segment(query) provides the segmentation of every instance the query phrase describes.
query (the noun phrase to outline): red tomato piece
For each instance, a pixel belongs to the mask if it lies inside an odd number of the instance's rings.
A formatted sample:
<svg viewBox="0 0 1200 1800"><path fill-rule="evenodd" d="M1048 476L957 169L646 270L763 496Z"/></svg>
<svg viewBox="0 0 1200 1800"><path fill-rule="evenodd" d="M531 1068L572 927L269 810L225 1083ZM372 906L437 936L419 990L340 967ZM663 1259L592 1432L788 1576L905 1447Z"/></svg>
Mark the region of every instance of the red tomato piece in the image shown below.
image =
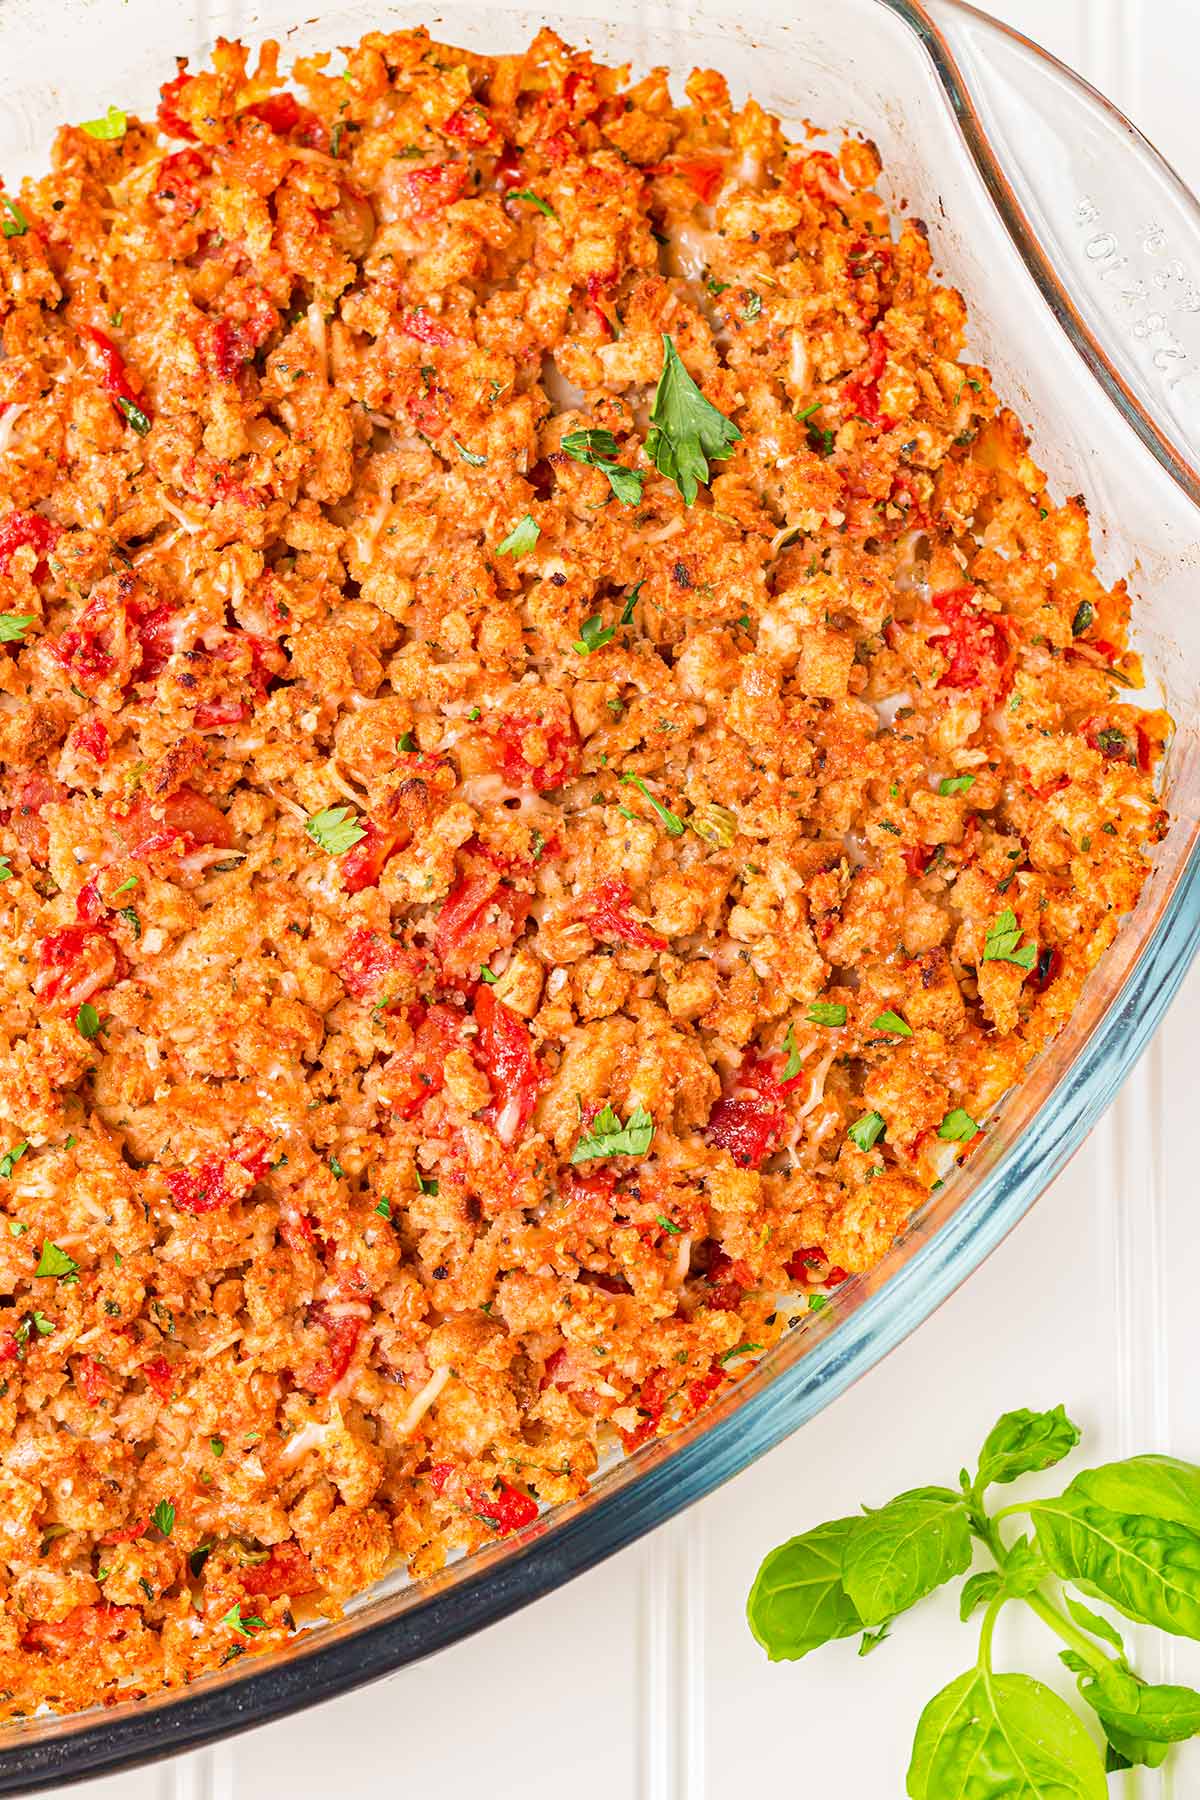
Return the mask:
<svg viewBox="0 0 1200 1800"><path fill-rule="evenodd" d="M270 1165L269 1147L260 1134L253 1134L229 1156L212 1155L189 1167L180 1167L166 1171L165 1178L172 1202L180 1210L195 1217L223 1208L248 1193L255 1182L262 1179Z"/></svg>
<svg viewBox="0 0 1200 1800"><path fill-rule="evenodd" d="M283 1543L272 1546L267 1561L246 1567L241 1573L241 1583L244 1593L251 1597L279 1598L285 1595L296 1595L311 1591L319 1585L314 1575L308 1558L296 1540L291 1538Z"/></svg>
<svg viewBox="0 0 1200 1800"><path fill-rule="evenodd" d="M49 831L41 816L43 807L49 803L63 800L68 797L68 790L61 784L38 771L28 776L18 789L16 806L12 809L8 822L12 835L22 844L30 858L36 865L45 866L49 856Z"/></svg>
<svg viewBox="0 0 1200 1800"><path fill-rule="evenodd" d="M455 334L447 324L420 306L414 311L400 315L399 325L402 332L420 342L439 347L448 347L457 341Z"/></svg>
<svg viewBox="0 0 1200 1800"><path fill-rule="evenodd" d="M150 421L152 415L145 400L130 382L125 358L107 334L92 326L82 326L80 334L94 349L101 374L102 387L123 417L127 417L119 403L124 402L136 408Z"/></svg>
<svg viewBox="0 0 1200 1800"><path fill-rule="evenodd" d="M461 198L470 178L470 165L465 161L433 164L412 170L402 180L404 208L414 217L421 218L442 210Z"/></svg>
<svg viewBox="0 0 1200 1800"><path fill-rule="evenodd" d="M496 141L499 134L486 109L479 102L472 100L463 103L440 127L444 135L471 147L482 148L490 145Z"/></svg>
<svg viewBox="0 0 1200 1800"><path fill-rule="evenodd" d="M401 945L377 932L357 927L351 934L338 965L339 973L348 992L359 999L375 996L385 990L388 977L412 961L412 953L405 950Z"/></svg>
<svg viewBox="0 0 1200 1800"><path fill-rule="evenodd" d="M408 1019L413 1028L413 1042L390 1060L386 1068L386 1094L392 1109L402 1118L413 1118L443 1086L445 1056L449 1050L462 1044L465 1015L460 1008L438 1003L427 1008L419 1004L408 1008Z"/></svg>
<svg viewBox="0 0 1200 1800"><path fill-rule="evenodd" d="M103 1643L118 1640L141 1624L138 1608L101 1603L96 1605L78 1605L60 1622L33 1621L22 1637L22 1648L43 1651L60 1656L76 1654Z"/></svg>
<svg viewBox="0 0 1200 1800"><path fill-rule="evenodd" d="M7 1330L0 1331L0 1364L18 1360L20 1356L20 1346L14 1332Z"/></svg>
<svg viewBox="0 0 1200 1800"><path fill-rule="evenodd" d="M342 1379L351 1364L365 1321L357 1315L332 1310L334 1303L316 1302L307 1309L306 1324L320 1328L325 1333L326 1347L302 1372L296 1372L296 1381L314 1395L325 1395Z"/></svg>
<svg viewBox="0 0 1200 1800"><path fill-rule="evenodd" d="M531 901L529 896L502 881L499 875L489 873L461 877L448 894L438 918L434 939L435 954L447 976L477 976L479 969L496 950L509 947L517 940L528 916Z"/></svg>
<svg viewBox="0 0 1200 1800"><path fill-rule="evenodd" d="M501 1536L528 1526L538 1515L538 1504L529 1496L501 1479L496 1494L487 1494L473 1486L469 1491L473 1509Z"/></svg>
<svg viewBox="0 0 1200 1800"><path fill-rule="evenodd" d="M631 917L629 911L633 897L630 885L617 877L609 877L585 894L580 903L581 912L595 936L618 941L632 946L660 950L666 949L668 940Z"/></svg>
<svg viewBox="0 0 1200 1800"><path fill-rule="evenodd" d="M119 971L118 954L105 933L91 926L79 924L58 929L38 942L38 970L33 983L34 991L46 1005L58 1005L72 1011L109 984Z"/></svg>
<svg viewBox="0 0 1200 1800"><path fill-rule="evenodd" d="M75 1382L89 1406L97 1406L109 1391L109 1380L107 1372L100 1363L89 1355L84 1355L77 1360L74 1372Z"/></svg>
<svg viewBox="0 0 1200 1800"><path fill-rule="evenodd" d="M377 886L387 859L399 845L399 834L393 830L381 827L371 818L364 816L359 822L365 835L338 860L343 891L354 894L369 886Z"/></svg>
<svg viewBox="0 0 1200 1800"><path fill-rule="evenodd" d="M705 1132L709 1145L729 1151L736 1165L756 1170L778 1146L785 1124L784 1114L759 1096L722 1097L712 1109Z"/></svg>
<svg viewBox="0 0 1200 1800"><path fill-rule="evenodd" d="M111 749L108 727L103 718L93 713L77 726L71 736L72 745L78 750L89 756L101 767L106 766Z"/></svg>
<svg viewBox="0 0 1200 1800"><path fill-rule="evenodd" d="M277 135L286 136L300 124L306 113L291 93L283 92L246 107L239 117L253 117L268 125Z"/></svg>
<svg viewBox="0 0 1200 1800"><path fill-rule="evenodd" d="M159 166L155 184L154 197L159 204L173 209L183 218L192 218L200 211L202 203L200 184L210 173L211 161L208 151L200 149L184 149L167 156Z"/></svg>
<svg viewBox="0 0 1200 1800"><path fill-rule="evenodd" d="M12 558L18 548L31 547L37 551L39 559L34 571L35 580L45 574L45 565L42 559L56 542L60 528L42 514L30 511L10 511L0 523L0 575L8 574Z"/></svg>
<svg viewBox="0 0 1200 1800"><path fill-rule="evenodd" d="M937 682L938 688L972 688L1001 685L1001 675L1008 657L1007 628L1005 620L996 615L980 611L975 603L975 588L966 586L933 595L933 608L949 627L949 637L934 641L948 656L948 666Z"/></svg>
<svg viewBox="0 0 1200 1800"><path fill-rule="evenodd" d="M573 725L555 721L538 721L527 715L502 714L491 729L499 751L502 774L511 786L542 792L562 786L578 772L578 742ZM525 745L534 731L545 741L545 756L534 765L525 756Z"/></svg>
<svg viewBox="0 0 1200 1800"><path fill-rule="evenodd" d="M159 124L167 134L195 141L195 133L180 113L177 104L183 88L193 79L187 72L187 58L178 58L177 63L178 73L171 81L163 84L160 89L160 102L157 114Z"/></svg>
<svg viewBox="0 0 1200 1800"><path fill-rule="evenodd" d="M161 1354L145 1362L141 1367L141 1373L157 1396L164 1401L170 1398L174 1385L174 1376L171 1363Z"/></svg>
<svg viewBox="0 0 1200 1800"><path fill-rule="evenodd" d="M879 381L886 367L887 353L887 342L882 332L875 328L868 336L868 355L863 374L853 378L843 386L843 396L852 412L885 430L891 428L894 421L880 410L879 393Z"/></svg>
<svg viewBox="0 0 1200 1800"><path fill-rule="evenodd" d="M675 158L646 171L652 175L675 175L686 181L693 189L704 204L712 204L725 179L726 167L722 159L700 156Z"/></svg>
<svg viewBox="0 0 1200 1800"><path fill-rule="evenodd" d="M489 1113L501 1142L510 1146L524 1130L532 1114L543 1075L533 1055L530 1034L523 1018L496 998L490 986L480 984L474 999L474 1016L479 1029L474 1048L476 1059L489 1077L494 1097Z"/></svg>
<svg viewBox="0 0 1200 1800"><path fill-rule="evenodd" d="M493 178L495 185L502 194L519 185L523 178L520 159L521 153L515 145L508 144L497 158L493 170Z"/></svg>
<svg viewBox="0 0 1200 1800"><path fill-rule="evenodd" d="M785 1265L785 1271L789 1278L810 1284L821 1280L820 1270L826 1265L827 1259L823 1250L818 1246L808 1246L796 1250Z"/></svg>
<svg viewBox="0 0 1200 1800"><path fill-rule="evenodd" d="M447 1461L432 1464L428 1471L428 1478L435 1491L439 1496L443 1493L447 1482L454 1471L454 1464Z"/></svg>
<svg viewBox="0 0 1200 1800"><path fill-rule="evenodd" d="M232 847L233 835L225 816L215 804L185 785L161 802L162 818L156 817L149 800L141 800L120 823L119 828L133 856L142 857L175 849L181 839L183 843L182 855L203 845L224 849Z"/></svg>

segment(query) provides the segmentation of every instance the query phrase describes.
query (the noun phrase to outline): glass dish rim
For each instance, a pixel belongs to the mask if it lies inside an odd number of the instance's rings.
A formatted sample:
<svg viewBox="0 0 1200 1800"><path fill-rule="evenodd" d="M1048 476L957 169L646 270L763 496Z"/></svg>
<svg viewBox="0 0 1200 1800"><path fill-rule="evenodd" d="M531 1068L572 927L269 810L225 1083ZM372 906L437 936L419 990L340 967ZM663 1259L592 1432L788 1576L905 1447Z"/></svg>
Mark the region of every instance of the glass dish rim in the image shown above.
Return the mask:
<svg viewBox="0 0 1200 1800"><path fill-rule="evenodd" d="M103 1711L32 1721L0 1736L0 1795L31 1792L118 1772L192 1749L338 1696L427 1656L507 1616L589 1569L705 1496L789 1435L899 1344L974 1271L1044 1191L1113 1098L1148 1042L1200 944L1200 839L1197 835L1143 945L1090 1035L1015 1139L953 1213L902 1264L785 1368L748 1377L714 1413L624 1463L584 1501L471 1559L468 1572L442 1576L398 1616L357 1624L354 1616L240 1672ZM1066 291L999 160L946 38L920 0L870 0L908 26L932 65L968 151L1011 240L1057 323L1127 424L1186 497L1200 510L1200 470L1141 405ZM1200 227L1200 203L1166 161L1112 102L1027 36L962 0L937 0L938 11L972 17L1059 72L1136 141L1172 179Z"/></svg>

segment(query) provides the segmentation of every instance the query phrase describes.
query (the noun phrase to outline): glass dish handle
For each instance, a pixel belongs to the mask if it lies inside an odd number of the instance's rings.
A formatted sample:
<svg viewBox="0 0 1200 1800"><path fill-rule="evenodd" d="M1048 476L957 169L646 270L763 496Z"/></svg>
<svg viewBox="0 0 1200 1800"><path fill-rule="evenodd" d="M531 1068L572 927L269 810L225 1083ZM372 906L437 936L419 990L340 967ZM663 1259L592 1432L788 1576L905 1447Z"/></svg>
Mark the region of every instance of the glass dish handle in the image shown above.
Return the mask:
<svg viewBox="0 0 1200 1800"><path fill-rule="evenodd" d="M956 59L968 102L955 95L960 120L977 162L1009 226L1033 241L1020 247L1045 297L1072 338L1101 359L1097 373L1129 417L1130 402L1141 414L1139 434L1196 481L1200 457L1200 204L1158 152L1122 114L1085 81L1024 37L956 0L926 0L926 10Z"/></svg>

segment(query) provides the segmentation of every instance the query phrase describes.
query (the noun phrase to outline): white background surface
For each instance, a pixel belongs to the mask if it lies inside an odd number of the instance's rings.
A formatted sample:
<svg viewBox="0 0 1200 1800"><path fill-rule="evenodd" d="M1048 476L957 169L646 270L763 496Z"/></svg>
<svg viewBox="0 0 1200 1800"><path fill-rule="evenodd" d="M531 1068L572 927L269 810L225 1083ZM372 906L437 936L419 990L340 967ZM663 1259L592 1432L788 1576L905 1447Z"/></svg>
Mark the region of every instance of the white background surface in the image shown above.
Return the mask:
<svg viewBox="0 0 1200 1800"><path fill-rule="evenodd" d="M1194 1375L1200 1288L1200 1231L1195 1222L1195 1063L1200 1054L1200 971L1195 972L1112 1113L1006 1244L918 1334L803 1431L680 1520L530 1610L425 1664L318 1710L155 1769L70 1790L96 1800L323 1800L343 1789L359 1800L510 1800L729 1800L756 1791L862 1800L899 1800L915 1721L924 1701L974 1659L974 1631L959 1626L948 1594L928 1604L867 1662L856 1661L853 1642L820 1651L800 1665L769 1666L744 1627L742 1604L760 1557L771 1545L817 1522L920 1483L952 1480L1002 1409L1066 1402L1094 1459L1161 1447L1200 1461L1200 1400ZM1200 188L1200 0L993 0L991 10L1044 43L1116 99L1195 187ZM1200 1748L1177 1755L1173 1777L1113 1778L1122 1800L1200 1796ZM1002 1624L997 1656L1052 1679L1054 1644L1036 1628L1017 1645ZM1165 1663L1145 1662L1148 1677L1200 1680L1197 1646L1169 1644Z"/></svg>

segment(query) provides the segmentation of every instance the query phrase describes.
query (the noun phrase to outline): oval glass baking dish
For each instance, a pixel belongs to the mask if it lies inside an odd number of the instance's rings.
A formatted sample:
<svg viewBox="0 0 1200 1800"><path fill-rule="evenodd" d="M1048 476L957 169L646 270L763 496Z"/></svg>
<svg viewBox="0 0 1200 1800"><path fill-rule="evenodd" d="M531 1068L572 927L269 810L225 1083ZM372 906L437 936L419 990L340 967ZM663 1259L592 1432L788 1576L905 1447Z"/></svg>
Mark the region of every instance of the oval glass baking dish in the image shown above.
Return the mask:
<svg viewBox="0 0 1200 1800"><path fill-rule="evenodd" d="M172 9L130 0L117 13L97 0L56 0L50 68L45 0L6 0L0 15L0 165L10 183L43 164L58 120L94 116L110 99L149 112L176 53L200 56L218 34L280 38L285 56L358 39L364 29L427 23L436 36L488 50L517 49L544 22L610 61L722 68L738 96L750 93L795 126L806 117L867 132L884 156L884 198L926 220L939 274L963 290L971 313L971 354L990 364L997 389L1025 420L1054 490L1087 495L1101 569L1109 579L1128 572L1135 597L1135 642L1178 727L1166 768L1171 827L1137 909L1094 975L1068 1028L1005 1103L983 1151L941 1191L875 1270L840 1289L837 1303L792 1333L746 1379L690 1427L607 1470L588 1497L420 1584L391 1579L359 1600L338 1624L319 1626L273 1657L247 1658L187 1689L93 1713L20 1722L0 1738L0 1793L28 1791L172 1753L320 1700L430 1653L531 1601L698 1499L811 1417L925 1318L1019 1219L1090 1128L1142 1050L1200 940L1200 614L1192 601L1200 557L1200 207L1130 125L1066 69L956 0L760 1L752 28L734 0L651 6L620 0L532 12L494 0L444 6L334 6L299 26L290 0L188 0Z"/></svg>

